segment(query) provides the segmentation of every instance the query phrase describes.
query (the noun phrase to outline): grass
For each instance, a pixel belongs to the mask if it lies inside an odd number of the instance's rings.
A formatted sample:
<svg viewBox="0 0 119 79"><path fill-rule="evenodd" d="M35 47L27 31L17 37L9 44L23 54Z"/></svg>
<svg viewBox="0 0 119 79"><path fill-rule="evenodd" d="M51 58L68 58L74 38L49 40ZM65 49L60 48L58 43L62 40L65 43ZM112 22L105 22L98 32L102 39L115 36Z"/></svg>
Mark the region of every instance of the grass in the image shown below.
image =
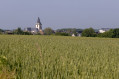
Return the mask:
<svg viewBox="0 0 119 79"><path fill-rule="evenodd" d="M103 38L87 38L75 37L47 36L24 36L16 35L12 36L5 35L1 35L0 38L0 54L1 56L5 56L7 59L8 64L6 67L8 71L12 73L15 72L14 76L16 76L16 79L119 79L119 39Z"/></svg>

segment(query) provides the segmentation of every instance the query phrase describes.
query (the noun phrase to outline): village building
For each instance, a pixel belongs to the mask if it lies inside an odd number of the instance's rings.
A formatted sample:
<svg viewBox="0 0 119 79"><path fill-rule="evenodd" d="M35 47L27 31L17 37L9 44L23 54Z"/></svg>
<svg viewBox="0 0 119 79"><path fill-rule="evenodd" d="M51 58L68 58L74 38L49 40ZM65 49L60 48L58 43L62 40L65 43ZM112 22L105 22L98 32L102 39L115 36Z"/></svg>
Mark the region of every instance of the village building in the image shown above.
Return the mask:
<svg viewBox="0 0 119 79"><path fill-rule="evenodd" d="M12 35L13 33L13 31L9 30L3 30L5 31L1 33L6 34Z"/></svg>
<svg viewBox="0 0 119 79"><path fill-rule="evenodd" d="M110 30L112 28L103 28L99 30L99 33L103 33Z"/></svg>
<svg viewBox="0 0 119 79"><path fill-rule="evenodd" d="M76 35L80 37L81 37L81 33L80 33L78 34Z"/></svg>
<svg viewBox="0 0 119 79"><path fill-rule="evenodd" d="M75 37L77 35L73 34L72 33L72 37Z"/></svg>
<svg viewBox="0 0 119 79"><path fill-rule="evenodd" d="M36 22L36 27L34 28L30 28L32 27L25 28L25 31L30 32L33 34L39 34L37 33L44 34L42 28L42 24L39 17L38 16L37 24Z"/></svg>

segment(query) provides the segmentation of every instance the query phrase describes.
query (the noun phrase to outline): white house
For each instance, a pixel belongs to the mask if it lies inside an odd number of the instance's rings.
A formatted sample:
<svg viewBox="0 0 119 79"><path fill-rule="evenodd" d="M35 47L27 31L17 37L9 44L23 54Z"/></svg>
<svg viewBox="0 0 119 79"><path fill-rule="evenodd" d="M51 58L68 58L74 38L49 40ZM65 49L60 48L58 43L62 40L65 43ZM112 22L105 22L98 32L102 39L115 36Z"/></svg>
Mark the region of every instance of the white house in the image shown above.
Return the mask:
<svg viewBox="0 0 119 79"><path fill-rule="evenodd" d="M75 34L72 34L72 37L75 37Z"/></svg>
<svg viewBox="0 0 119 79"><path fill-rule="evenodd" d="M103 33L107 31L101 29L100 31L99 29L99 33Z"/></svg>
<svg viewBox="0 0 119 79"><path fill-rule="evenodd" d="M81 37L81 36L80 32L77 36Z"/></svg>
<svg viewBox="0 0 119 79"><path fill-rule="evenodd" d="M103 28L99 30L99 33L103 33L110 30L112 28Z"/></svg>

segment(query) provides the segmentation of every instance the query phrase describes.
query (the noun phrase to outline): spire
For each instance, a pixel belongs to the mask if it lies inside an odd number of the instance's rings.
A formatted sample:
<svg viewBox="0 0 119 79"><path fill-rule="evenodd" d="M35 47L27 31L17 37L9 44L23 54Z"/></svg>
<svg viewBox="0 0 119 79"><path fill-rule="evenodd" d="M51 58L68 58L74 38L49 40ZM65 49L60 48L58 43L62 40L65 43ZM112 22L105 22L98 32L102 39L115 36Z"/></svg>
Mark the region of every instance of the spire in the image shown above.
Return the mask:
<svg viewBox="0 0 119 79"><path fill-rule="evenodd" d="M40 21L40 20L39 16L37 22L38 23L41 25L42 25Z"/></svg>

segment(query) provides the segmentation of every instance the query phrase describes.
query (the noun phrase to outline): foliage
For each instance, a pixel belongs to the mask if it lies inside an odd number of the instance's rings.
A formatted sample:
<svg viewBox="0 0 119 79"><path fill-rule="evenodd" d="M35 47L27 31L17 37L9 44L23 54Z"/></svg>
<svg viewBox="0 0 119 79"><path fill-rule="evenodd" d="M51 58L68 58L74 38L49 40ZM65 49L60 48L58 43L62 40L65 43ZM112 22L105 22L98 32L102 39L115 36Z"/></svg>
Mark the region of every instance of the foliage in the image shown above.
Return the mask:
<svg viewBox="0 0 119 79"><path fill-rule="evenodd" d="M102 37L115 38L119 38L119 29L112 29L108 31L103 33L98 34L98 37Z"/></svg>
<svg viewBox="0 0 119 79"><path fill-rule="evenodd" d="M15 30L14 29L13 34L22 35L32 35L32 33L30 32L22 32L24 31L20 28L19 28Z"/></svg>
<svg viewBox="0 0 119 79"><path fill-rule="evenodd" d="M44 33L45 35L49 35L53 34L53 30L49 27L44 29Z"/></svg>
<svg viewBox="0 0 119 79"><path fill-rule="evenodd" d="M4 56L0 56L0 70L3 70L1 68L8 65L7 58Z"/></svg>
<svg viewBox="0 0 119 79"><path fill-rule="evenodd" d="M78 33L82 33L82 29L70 28L66 28L64 29L60 29L56 30L56 33L58 33L58 34L56 34L57 36L59 33L60 36L59 32L60 33L63 34L61 33L67 34L66 37L67 35L70 36L73 34L75 34L76 37L78 34Z"/></svg>
<svg viewBox="0 0 119 79"><path fill-rule="evenodd" d="M119 29L114 29L109 31L113 33L112 35L112 38L119 38Z"/></svg>
<svg viewBox="0 0 119 79"><path fill-rule="evenodd" d="M72 34L73 33L81 33L82 31L82 29L70 28L66 28L64 29L60 29L56 30L56 32L60 32Z"/></svg>
<svg viewBox="0 0 119 79"><path fill-rule="evenodd" d="M112 38L113 32L113 30L108 31L103 33L98 34L97 36L99 37L103 37Z"/></svg>
<svg viewBox="0 0 119 79"><path fill-rule="evenodd" d="M78 33L82 33L83 30L82 29L70 28L66 28L64 29L60 29L56 30L56 32L60 33L58 32L62 33L66 33L71 36L73 34L75 34L77 36Z"/></svg>
<svg viewBox="0 0 119 79"><path fill-rule="evenodd" d="M67 33L56 32L55 35L60 36L69 36L69 34Z"/></svg>
<svg viewBox="0 0 119 79"><path fill-rule="evenodd" d="M32 35L32 33L30 32L23 32L22 35Z"/></svg>
<svg viewBox="0 0 119 79"><path fill-rule="evenodd" d="M13 71L8 67L10 67L10 63L9 63L7 58L5 56L1 55L0 58L0 79L15 79L16 75L15 77L15 71Z"/></svg>
<svg viewBox="0 0 119 79"><path fill-rule="evenodd" d="M96 37L96 34L93 28L89 28L84 30L83 29L82 36L87 37Z"/></svg>
<svg viewBox="0 0 119 79"><path fill-rule="evenodd" d="M2 34L3 30L1 28L0 30L0 34Z"/></svg>
<svg viewBox="0 0 119 79"><path fill-rule="evenodd" d="M118 63L119 57L118 53L119 49L119 39L103 38L84 38L86 37L80 38L65 37L59 36L38 36L10 35L4 35L0 36L0 55L5 56L10 64L10 68L14 70L15 68L16 75L16 79L118 79L119 71L119 61Z"/></svg>
<svg viewBox="0 0 119 79"><path fill-rule="evenodd" d="M23 33L22 29L20 28L19 28L15 30L14 31L13 33L15 34L22 35Z"/></svg>

